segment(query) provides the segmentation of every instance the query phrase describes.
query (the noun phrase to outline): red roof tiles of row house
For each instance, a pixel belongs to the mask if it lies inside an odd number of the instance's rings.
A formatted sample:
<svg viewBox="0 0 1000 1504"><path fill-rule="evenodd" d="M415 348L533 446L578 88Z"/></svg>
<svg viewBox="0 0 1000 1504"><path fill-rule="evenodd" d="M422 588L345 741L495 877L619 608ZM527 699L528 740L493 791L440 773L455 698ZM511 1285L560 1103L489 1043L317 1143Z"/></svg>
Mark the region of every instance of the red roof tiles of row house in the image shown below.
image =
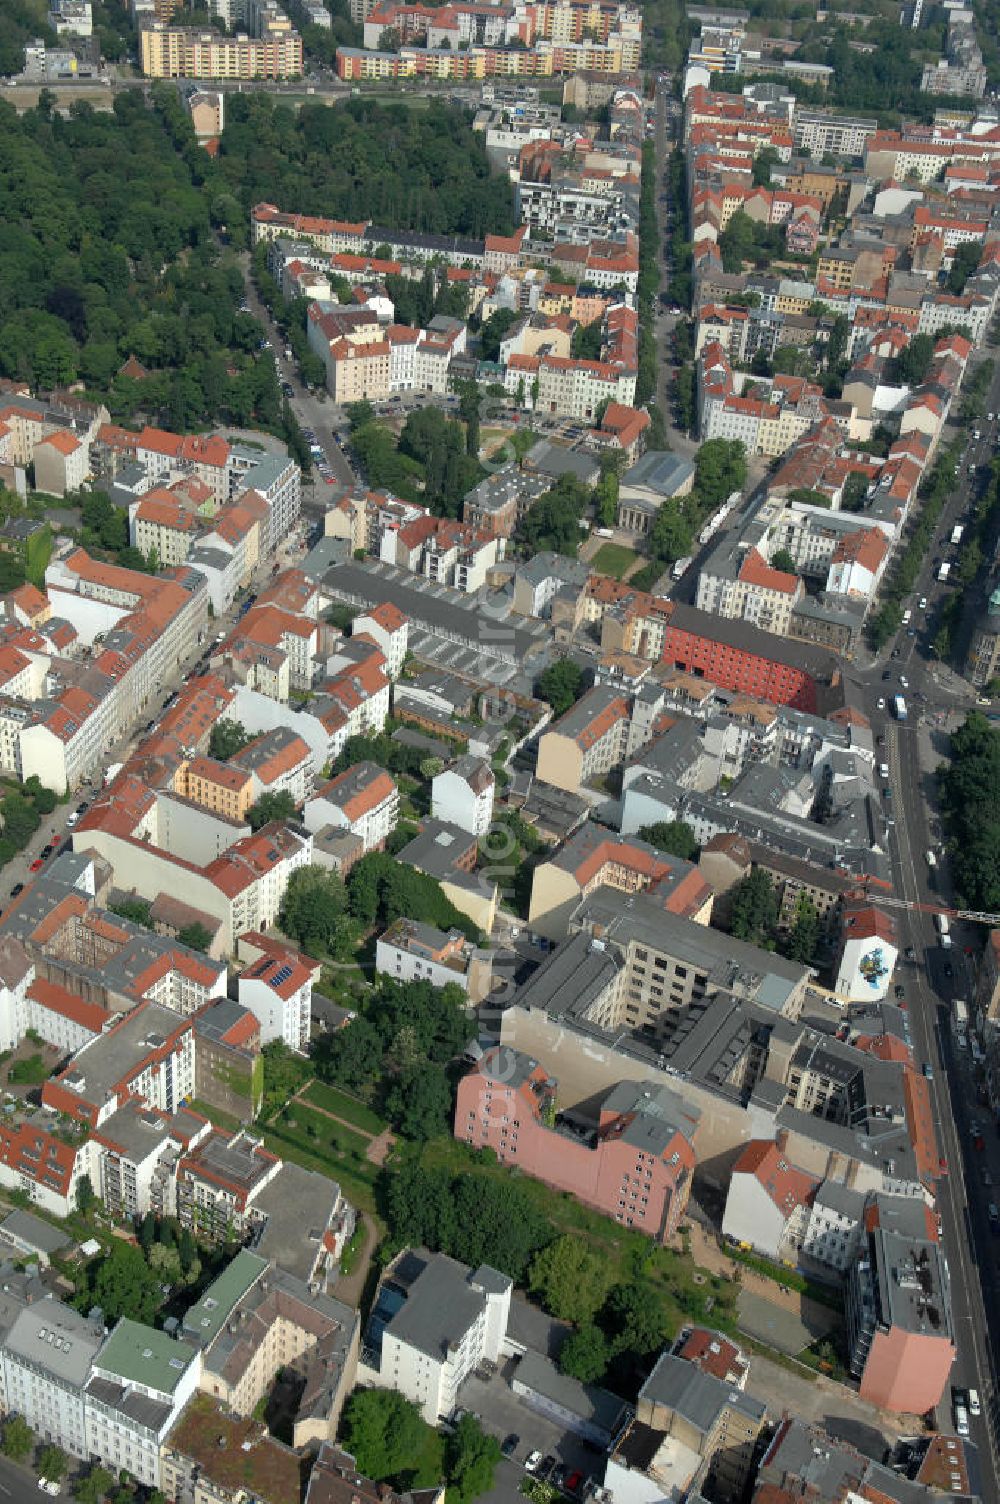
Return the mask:
<svg viewBox="0 0 1000 1504"><path fill-rule="evenodd" d="M279 822L271 822L256 833L243 838L204 868L204 874L228 897L235 896L274 868L300 847L300 842L293 832Z"/></svg>
<svg viewBox="0 0 1000 1504"><path fill-rule="evenodd" d="M297 994L306 985L311 981L312 973L310 969L292 960L280 961L274 956L267 955L254 962L240 973L239 980L258 980L264 982L280 997L286 1001Z"/></svg>
<svg viewBox="0 0 1000 1504"><path fill-rule="evenodd" d="M254 606L233 630L229 640L233 642L243 640L270 646L280 646L286 637L310 638L317 632L317 624L312 619L284 610L278 606L265 604Z"/></svg>
<svg viewBox="0 0 1000 1504"><path fill-rule="evenodd" d="M863 528L842 538L835 547L832 557L833 563L856 562L873 574L877 571L888 551L889 545L885 535L879 528Z"/></svg>
<svg viewBox="0 0 1000 1504"><path fill-rule="evenodd" d="M215 674L207 674L190 680L182 687L178 699L164 714L159 725L159 733L175 735L183 745L194 746L208 734L218 719L222 717L234 697L234 692Z"/></svg>
<svg viewBox="0 0 1000 1504"><path fill-rule="evenodd" d="M520 252L528 227L523 225L510 236L505 236L494 234L487 234L485 238L485 249L487 254L491 253L516 255Z"/></svg>
<svg viewBox="0 0 1000 1504"><path fill-rule="evenodd" d="M66 1144L43 1129L28 1122L0 1122L0 1162L32 1182L63 1196L68 1195L77 1158L77 1149Z"/></svg>
<svg viewBox="0 0 1000 1504"><path fill-rule="evenodd" d="M232 760L232 765L239 768L253 759L252 772L263 785L271 784L286 773L308 761L312 755L308 746L302 738L295 734L288 742L274 740L273 752L263 758L253 758L256 751L268 745L274 734L266 732L245 745Z"/></svg>
<svg viewBox="0 0 1000 1504"><path fill-rule="evenodd" d="M778 1144L772 1141L757 1140L748 1144L733 1165L732 1173L752 1174L765 1190L776 1207L787 1219L798 1207L810 1204L820 1181L789 1162Z"/></svg>
<svg viewBox="0 0 1000 1504"><path fill-rule="evenodd" d="M259 526L260 518L254 515L250 509L234 503L221 509L212 522L212 530L215 535L234 547L243 539L250 535L255 527Z"/></svg>
<svg viewBox="0 0 1000 1504"><path fill-rule="evenodd" d="M0 688L29 668L31 661L15 647L7 645L0 647Z"/></svg>
<svg viewBox="0 0 1000 1504"><path fill-rule="evenodd" d="M193 508L197 510L214 499L215 493L212 487L195 475L191 474L177 478L164 488L170 493L183 499Z"/></svg>
<svg viewBox="0 0 1000 1504"><path fill-rule="evenodd" d="M253 207L252 218L259 223L277 223L301 233L338 233L361 236L367 228L367 222L347 222L298 214L283 213L275 205L263 202Z"/></svg>
<svg viewBox="0 0 1000 1504"><path fill-rule="evenodd" d="M93 558L81 547L77 547L64 560L65 567L84 582L98 585L132 597L138 602L156 592L158 582L156 578L120 566L108 564Z"/></svg>
<svg viewBox="0 0 1000 1504"><path fill-rule="evenodd" d="M701 1370L724 1382L740 1384L747 1376L749 1368L739 1348L720 1333L696 1326L675 1350L677 1356L696 1365Z"/></svg>
<svg viewBox="0 0 1000 1504"><path fill-rule="evenodd" d="M342 252L332 254L329 263L331 270L355 275L366 272L379 276L400 275L402 270L402 264L398 261Z"/></svg>
<svg viewBox="0 0 1000 1504"><path fill-rule="evenodd" d="M296 568L288 568L277 575L269 585L258 595L257 604L275 604L290 612L297 614L303 613L315 599L317 593L315 584L303 570Z"/></svg>
<svg viewBox="0 0 1000 1504"><path fill-rule="evenodd" d="M905 1106L909 1133L913 1146L919 1175L924 1184L936 1181L941 1173L938 1144L935 1130L929 1083L922 1073L910 1068L904 1068L903 1082Z"/></svg>
<svg viewBox="0 0 1000 1504"><path fill-rule="evenodd" d="M617 381L621 375L624 368L623 364L604 361L584 360L544 354L541 358L541 366L556 371L579 371L587 373L595 379L610 382Z"/></svg>
<svg viewBox="0 0 1000 1504"><path fill-rule="evenodd" d="M384 630L390 633L394 633L407 624L408 618L392 602L386 601L363 613L369 619L375 622Z"/></svg>
<svg viewBox="0 0 1000 1504"><path fill-rule="evenodd" d="M531 355L513 354L508 361L508 369L520 370L534 374L540 369L541 361L539 356Z"/></svg>
<svg viewBox="0 0 1000 1504"><path fill-rule="evenodd" d="M802 587L798 575L773 568L754 547L748 551L740 568L738 578L743 582L764 589L792 595L797 594Z"/></svg>
<svg viewBox="0 0 1000 1504"><path fill-rule="evenodd" d="M972 343L961 334L952 334L938 341L934 348L934 356L951 355L963 362L967 360L973 348Z"/></svg>
<svg viewBox="0 0 1000 1504"><path fill-rule="evenodd" d="M420 341L420 330L405 325L393 323L386 327L385 333L390 346L417 345Z"/></svg>
<svg viewBox="0 0 1000 1504"><path fill-rule="evenodd" d="M27 997L37 1004L97 1034L101 1033L113 1016L98 1004L87 1001L58 984L37 976L27 989Z"/></svg>
<svg viewBox="0 0 1000 1504"><path fill-rule="evenodd" d="M236 1048L247 1048L259 1042L260 1032L260 1023L251 1011L245 1009L226 1030L219 1033L215 1036L221 1043ZM205 1015L211 1010L214 1002L210 1002L195 1015L196 1019Z"/></svg>
<svg viewBox="0 0 1000 1504"><path fill-rule="evenodd" d="M30 620L49 608L48 596L28 581L8 593L3 599L16 607Z"/></svg>
<svg viewBox="0 0 1000 1504"><path fill-rule="evenodd" d="M190 508L182 504L179 499L164 488L157 488L147 493L141 500L136 510L136 519L154 525L161 526L184 532L193 532L200 524L200 520Z"/></svg>
<svg viewBox="0 0 1000 1504"><path fill-rule="evenodd" d="M91 806L79 820L74 836L74 845L88 830L100 830L117 835L131 835L155 803L155 794L136 777L123 770L95 796Z"/></svg>
<svg viewBox="0 0 1000 1504"><path fill-rule="evenodd" d="M227 763L205 756L199 756L192 759L187 768L187 775L233 791L240 791L251 781L249 773Z"/></svg>
<svg viewBox="0 0 1000 1504"><path fill-rule="evenodd" d="M354 822L381 805L396 792L396 785L389 774L374 764L361 764L350 768L330 780L316 791L315 797L325 799L342 809L348 821Z"/></svg>
<svg viewBox="0 0 1000 1504"><path fill-rule="evenodd" d="M66 457L76 452L81 446L81 441L68 431L60 430L46 436L41 440L41 444L50 446Z"/></svg>
<svg viewBox="0 0 1000 1504"><path fill-rule="evenodd" d="M127 990L129 994L137 999L144 999L153 987L169 975L176 974L201 987L213 987L220 979L220 966L214 966L196 953L181 946L161 953L144 969L133 977Z"/></svg>
<svg viewBox="0 0 1000 1504"><path fill-rule="evenodd" d="M903 1040L890 1034L880 1035L859 1035L852 1042L853 1047L882 1060L913 1066L913 1053Z"/></svg>

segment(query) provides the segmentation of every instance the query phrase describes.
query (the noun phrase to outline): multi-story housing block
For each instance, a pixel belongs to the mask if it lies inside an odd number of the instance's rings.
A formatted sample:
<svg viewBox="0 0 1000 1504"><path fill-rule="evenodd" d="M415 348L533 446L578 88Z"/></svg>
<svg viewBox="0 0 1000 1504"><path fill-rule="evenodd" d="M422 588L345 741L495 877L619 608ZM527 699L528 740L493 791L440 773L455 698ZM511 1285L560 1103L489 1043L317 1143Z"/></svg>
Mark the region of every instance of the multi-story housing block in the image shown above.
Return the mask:
<svg viewBox="0 0 1000 1504"><path fill-rule="evenodd" d="M229 37L215 31L203 32L193 28L177 27L154 21L140 30L140 66L144 75L151 78L218 79L253 80L258 78L283 79L302 76L303 52L301 35L294 31L269 32L262 37L250 37L244 34Z"/></svg>
<svg viewBox="0 0 1000 1504"><path fill-rule="evenodd" d="M566 1191L624 1225L641 1229L656 1241L667 1242L674 1234L686 1208L695 1162L693 1142L697 1125L677 1098L665 1089L653 1096L635 1082L622 1081L601 1103L596 1122L557 1113L557 1086L537 1061L506 1045L489 1050L459 1084L454 1123L455 1137L477 1148L491 1148L499 1160L561 1191Z"/></svg>

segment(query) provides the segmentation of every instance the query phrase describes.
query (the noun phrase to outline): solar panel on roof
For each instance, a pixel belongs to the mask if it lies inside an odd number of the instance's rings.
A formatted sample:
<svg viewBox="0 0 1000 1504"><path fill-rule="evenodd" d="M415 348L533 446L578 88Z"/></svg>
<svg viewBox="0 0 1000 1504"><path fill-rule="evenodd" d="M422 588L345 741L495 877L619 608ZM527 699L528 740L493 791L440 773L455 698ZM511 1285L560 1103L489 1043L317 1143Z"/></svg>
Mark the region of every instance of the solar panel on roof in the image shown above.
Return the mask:
<svg viewBox="0 0 1000 1504"><path fill-rule="evenodd" d="M271 985L276 988L286 980L292 976L292 967L287 965L283 965L274 976L269 979Z"/></svg>

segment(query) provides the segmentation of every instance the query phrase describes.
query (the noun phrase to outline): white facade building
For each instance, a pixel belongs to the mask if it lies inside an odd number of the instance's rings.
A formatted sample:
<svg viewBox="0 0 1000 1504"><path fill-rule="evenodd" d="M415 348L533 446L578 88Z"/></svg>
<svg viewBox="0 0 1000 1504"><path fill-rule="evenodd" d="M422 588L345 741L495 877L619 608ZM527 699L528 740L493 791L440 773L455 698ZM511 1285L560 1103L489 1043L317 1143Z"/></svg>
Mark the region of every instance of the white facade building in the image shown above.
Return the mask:
<svg viewBox="0 0 1000 1504"><path fill-rule="evenodd" d="M488 830L492 819L495 789L495 777L487 762L469 755L461 757L451 766L434 777L432 784L432 817L457 826L477 836L483 836Z"/></svg>

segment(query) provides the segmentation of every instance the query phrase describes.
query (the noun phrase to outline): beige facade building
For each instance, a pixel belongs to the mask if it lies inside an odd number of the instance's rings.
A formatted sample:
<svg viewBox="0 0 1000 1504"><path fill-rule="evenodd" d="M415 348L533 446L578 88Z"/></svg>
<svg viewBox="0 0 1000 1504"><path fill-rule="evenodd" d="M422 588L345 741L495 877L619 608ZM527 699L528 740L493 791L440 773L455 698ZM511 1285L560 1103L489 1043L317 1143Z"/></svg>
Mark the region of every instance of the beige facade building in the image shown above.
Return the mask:
<svg viewBox="0 0 1000 1504"><path fill-rule="evenodd" d="M629 700L608 686L595 686L539 739L537 770L538 779L574 794L585 781L604 775L624 761L630 720Z"/></svg>
<svg viewBox="0 0 1000 1504"><path fill-rule="evenodd" d="M241 33L231 38L214 31L203 32L193 28L167 26L157 22L140 30L140 64L143 74L152 78L230 79L246 80L300 77L303 70L302 40L297 32L274 33L256 39Z"/></svg>

